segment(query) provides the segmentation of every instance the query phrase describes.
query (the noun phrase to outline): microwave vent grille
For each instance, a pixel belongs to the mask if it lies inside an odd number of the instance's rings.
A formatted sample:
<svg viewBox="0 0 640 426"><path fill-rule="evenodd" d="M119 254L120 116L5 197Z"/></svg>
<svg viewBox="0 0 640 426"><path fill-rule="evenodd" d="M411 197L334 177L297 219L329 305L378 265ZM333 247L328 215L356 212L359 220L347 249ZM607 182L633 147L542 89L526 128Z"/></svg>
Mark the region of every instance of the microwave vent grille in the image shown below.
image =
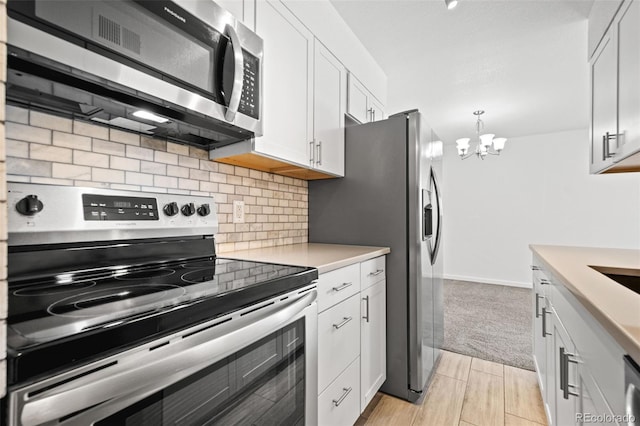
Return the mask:
<svg viewBox="0 0 640 426"><path fill-rule="evenodd" d="M112 43L122 47L135 53L140 54L141 43L141 39L139 34L122 26L116 22L102 15L98 15L98 36Z"/></svg>

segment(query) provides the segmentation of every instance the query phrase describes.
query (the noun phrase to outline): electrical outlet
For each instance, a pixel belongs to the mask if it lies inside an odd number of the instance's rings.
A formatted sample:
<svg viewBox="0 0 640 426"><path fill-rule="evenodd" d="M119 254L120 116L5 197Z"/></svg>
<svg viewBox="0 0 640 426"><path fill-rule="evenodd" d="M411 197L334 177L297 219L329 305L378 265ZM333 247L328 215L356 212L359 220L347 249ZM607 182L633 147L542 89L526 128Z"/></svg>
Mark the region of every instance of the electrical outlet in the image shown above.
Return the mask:
<svg viewBox="0 0 640 426"><path fill-rule="evenodd" d="M233 223L244 223L245 219L244 218L244 201L234 201L233 204Z"/></svg>

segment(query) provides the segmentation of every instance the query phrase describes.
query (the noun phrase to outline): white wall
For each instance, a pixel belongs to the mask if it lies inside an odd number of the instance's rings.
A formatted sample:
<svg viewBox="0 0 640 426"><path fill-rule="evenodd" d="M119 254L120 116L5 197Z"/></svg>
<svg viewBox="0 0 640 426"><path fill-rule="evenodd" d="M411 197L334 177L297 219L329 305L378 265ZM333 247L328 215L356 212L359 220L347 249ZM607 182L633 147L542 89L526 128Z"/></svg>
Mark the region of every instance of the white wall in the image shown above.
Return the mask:
<svg viewBox="0 0 640 426"><path fill-rule="evenodd" d="M530 287L531 255L528 244L546 244L630 248L640 248L640 173L605 175L590 175L588 171L589 158L587 129L514 138L508 141L502 156L488 158L482 161L473 157L463 161L458 158L454 144L446 144L444 163L443 203L445 211L444 232L445 278Z"/></svg>

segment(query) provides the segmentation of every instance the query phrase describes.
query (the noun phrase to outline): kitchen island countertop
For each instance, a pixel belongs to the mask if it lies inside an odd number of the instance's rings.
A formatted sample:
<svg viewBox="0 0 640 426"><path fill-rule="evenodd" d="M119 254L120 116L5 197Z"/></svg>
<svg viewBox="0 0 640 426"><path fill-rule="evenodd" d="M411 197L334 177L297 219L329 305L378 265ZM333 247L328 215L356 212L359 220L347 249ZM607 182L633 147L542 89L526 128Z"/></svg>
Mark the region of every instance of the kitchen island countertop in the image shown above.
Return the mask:
<svg viewBox="0 0 640 426"><path fill-rule="evenodd" d="M586 308L633 359L640 360L640 295L590 267L595 266L628 270L640 270L640 250L626 249L596 248L538 245L530 245L531 250L542 262L545 268L549 268L559 279L562 283Z"/></svg>
<svg viewBox="0 0 640 426"><path fill-rule="evenodd" d="M235 251L219 253L218 257L277 263L317 268L320 274L390 253L390 249L386 247L381 247L312 243L301 243L288 245Z"/></svg>

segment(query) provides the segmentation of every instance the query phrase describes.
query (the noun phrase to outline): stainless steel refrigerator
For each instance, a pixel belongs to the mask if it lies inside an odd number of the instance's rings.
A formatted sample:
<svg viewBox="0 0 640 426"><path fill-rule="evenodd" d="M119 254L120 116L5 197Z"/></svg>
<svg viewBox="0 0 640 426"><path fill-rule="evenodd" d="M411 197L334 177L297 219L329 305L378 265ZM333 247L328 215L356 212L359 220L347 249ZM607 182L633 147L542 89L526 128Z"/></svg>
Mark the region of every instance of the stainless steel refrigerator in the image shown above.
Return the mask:
<svg viewBox="0 0 640 426"><path fill-rule="evenodd" d="M314 181L309 182L309 242L334 243L391 247L391 252L387 257L387 334L387 378L381 391L411 401L418 400L430 377L444 338L443 300L442 209L440 185L442 180L442 144L417 110L396 114L385 120L348 127L346 131L345 154L345 177L341 179Z"/></svg>

